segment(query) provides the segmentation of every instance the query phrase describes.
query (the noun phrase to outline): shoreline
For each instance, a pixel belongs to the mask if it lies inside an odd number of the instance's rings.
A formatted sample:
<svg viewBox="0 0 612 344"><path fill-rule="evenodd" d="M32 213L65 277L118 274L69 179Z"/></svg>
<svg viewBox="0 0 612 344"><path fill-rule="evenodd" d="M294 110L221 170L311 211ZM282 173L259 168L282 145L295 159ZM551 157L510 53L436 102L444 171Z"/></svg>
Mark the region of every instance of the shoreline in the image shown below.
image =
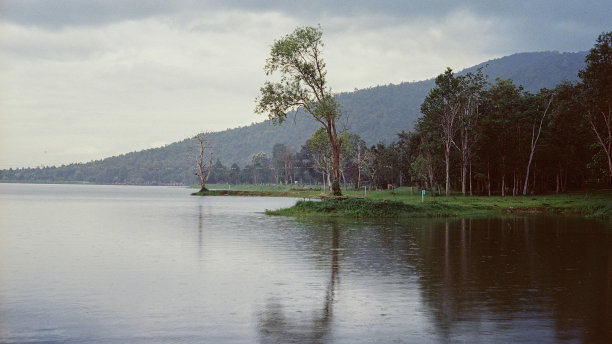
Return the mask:
<svg viewBox="0 0 612 344"><path fill-rule="evenodd" d="M267 215L302 217L341 217L364 218L399 218L422 217L449 217L520 214L545 214L574 215L592 218L612 220L612 191L607 190L547 195L515 196L441 196L426 198L423 203L420 196L413 195L412 192L400 192L376 191L364 196L355 192L347 192L341 200L314 190L208 190L204 192L192 192L192 196L246 196L269 197L289 197L302 198L292 207L266 211Z"/></svg>

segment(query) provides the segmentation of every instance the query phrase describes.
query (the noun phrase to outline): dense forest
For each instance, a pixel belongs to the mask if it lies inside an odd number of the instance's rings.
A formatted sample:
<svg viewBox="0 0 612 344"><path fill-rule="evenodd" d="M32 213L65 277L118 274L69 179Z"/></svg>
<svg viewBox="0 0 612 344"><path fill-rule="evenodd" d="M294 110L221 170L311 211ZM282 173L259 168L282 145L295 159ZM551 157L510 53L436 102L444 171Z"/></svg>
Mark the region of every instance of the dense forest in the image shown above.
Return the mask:
<svg viewBox="0 0 612 344"><path fill-rule="evenodd" d="M579 70L584 69L586 53L543 52L518 54L487 62L456 74L449 70L436 79L375 87L337 95L347 130L343 157L342 180L346 186L420 185L439 190L445 189L447 179L451 188L467 187L468 192L501 193L510 187L516 194L519 184L525 180L525 160L529 158L530 137L535 119L540 119L549 94L574 93ZM315 122L298 113L279 128L266 121L249 126L209 134L215 148L214 163L209 183L327 183L329 178L329 159ZM0 181L116 183L120 184L179 185L196 184L195 163L198 147L196 140L191 138L159 148L130 153L102 160L63 166L0 170ZM562 105L560 95L556 97L543 121L536 152L530 160L531 191L549 191L552 185L561 190L581 186L602 176L602 153L598 150L584 117L569 100ZM479 87L470 104L478 109L471 126L462 132L459 124L452 128L451 148L446 159L444 145L435 125L439 111L433 109L437 101L432 93L439 93L443 75L452 83L458 84L453 97L464 99L467 80L478 79ZM466 137L471 137L469 152L461 151L459 142ZM450 166L447 178L445 161ZM460 113L469 112L460 105ZM497 150L503 151L504 155L494 154Z"/></svg>

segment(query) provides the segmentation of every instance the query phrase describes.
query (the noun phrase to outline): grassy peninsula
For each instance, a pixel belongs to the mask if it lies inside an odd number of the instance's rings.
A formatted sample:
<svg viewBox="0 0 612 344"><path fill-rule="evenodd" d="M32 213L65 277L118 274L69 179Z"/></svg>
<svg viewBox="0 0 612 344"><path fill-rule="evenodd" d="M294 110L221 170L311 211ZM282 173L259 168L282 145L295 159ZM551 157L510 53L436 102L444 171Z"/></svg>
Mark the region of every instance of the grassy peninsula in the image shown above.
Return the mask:
<svg viewBox="0 0 612 344"><path fill-rule="evenodd" d="M398 188L393 191L385 190L367 191L343 190L348 199L334 199L314 186L297 187L278 185L242 185L229 187L225 185L212 185L210 190L204 193L194 193L194 195L207 196L229 195L236 196L259 196L304 198L293 207L275 210L269 210L265 213L272 215L380 218L463 216L514 214L535 214L539 213L554 214L571 214L608 219L612 219L612 190L586 191L547 195L513 196L472 196L452 195L448 197L427 194L422 202L420 191L409 187Z"/></svg>
<svg viewBox="0 0 612 344"><path fill-rule="evenodd" d="M245 184L239 185L217 184L209 184L206 191L200 191L192 193L193 196L248 196L271 197L284 197L307 198L318 197L325 194L321 192L321 187L311 186L303 186L295 187L290 185L274 184Z"/></svg>

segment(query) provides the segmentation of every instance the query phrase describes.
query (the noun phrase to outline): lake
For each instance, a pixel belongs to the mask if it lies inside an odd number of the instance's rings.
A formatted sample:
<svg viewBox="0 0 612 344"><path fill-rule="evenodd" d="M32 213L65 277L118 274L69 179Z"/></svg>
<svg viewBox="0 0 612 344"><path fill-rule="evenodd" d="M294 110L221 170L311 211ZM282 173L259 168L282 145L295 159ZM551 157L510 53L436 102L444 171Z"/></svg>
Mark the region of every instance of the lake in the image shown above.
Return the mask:
<svg viewBox="0 0 612 344"><path fill-rule="evenodd" d="M295 198L191 197L189 189L168 187L0 184L0 343L442 343L447 342L486 343L612 343L612 223L571 217L523 216L465 219L420 219L380 221L301 219L266 216L263 210L291 206Z"/></svg>

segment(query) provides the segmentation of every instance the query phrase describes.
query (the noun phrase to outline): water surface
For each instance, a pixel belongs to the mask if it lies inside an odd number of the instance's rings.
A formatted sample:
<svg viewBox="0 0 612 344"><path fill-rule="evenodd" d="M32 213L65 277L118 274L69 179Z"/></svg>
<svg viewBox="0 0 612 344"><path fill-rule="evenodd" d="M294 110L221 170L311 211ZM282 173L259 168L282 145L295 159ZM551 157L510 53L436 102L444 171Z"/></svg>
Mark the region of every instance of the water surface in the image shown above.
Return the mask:
<svg viewBox="0 0 612 344"><path fill-rule="evenodd" d="M515 217L480 219L419 219L404 221L350 221L304 220L265 216L263 210L288 206L295 202L295 198L189 197L190 190L180 188L72 185L34 185L0 184L0 342L7 343L375 343L500 342L551 343L612 342L612 229L610 223L569 217Z"/></svg>

